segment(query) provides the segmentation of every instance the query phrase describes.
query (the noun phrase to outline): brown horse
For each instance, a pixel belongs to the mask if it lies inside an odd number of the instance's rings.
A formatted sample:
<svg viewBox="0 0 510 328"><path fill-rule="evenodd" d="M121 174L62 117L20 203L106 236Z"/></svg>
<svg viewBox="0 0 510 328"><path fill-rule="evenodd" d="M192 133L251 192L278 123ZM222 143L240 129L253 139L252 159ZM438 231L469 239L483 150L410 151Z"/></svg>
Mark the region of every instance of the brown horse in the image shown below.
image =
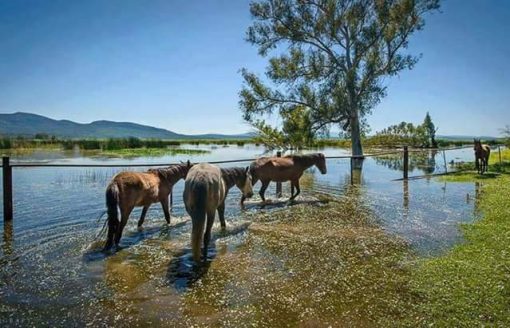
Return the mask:
<svg viewBox="0 0 510 328"><path fill-rule="evenodd" d="M268 186L271 181L278 182L282 182L291 181L292 186L296 188L296 193L292 195L289 200L293 200L299 195L300 191L299 179L303 174L304 171L314 165L317 167L322 174L326 174L327 171L325 157L323 153L312 153L314 154L296 155L289 155L282 157L262 157L257 159L251 164L250 168L253 184L260 180L262 184L259 194L264 203L265 201L264 195ZM244 200L244 197L241 201L241 204Z"/></svg>
<svg viewBox="0 0 510 328"><path fill-rule="evenodd" d="M181 179L185 178L192 165L189 161L187 163L172 165L167 168L155 169L151 169L146 172L131 172L127 171L118 173L111 181L106 190L106 201L108 217L108 228L107 241L105 246L105 250L111 249L114 242L118 246L124 228L131 212L137 206L144 206L138 224L139 229L142 226L147 212L151 204L157 202L161 203L167 223L170 224L170 217L168 197L172 191L173 185ZM117 207L120 207L121 219L119 223Z"/></svg>
<svg viewBox="0 0 510 328"><path fill-rule="evenodd" d="M482 174L487 171L488 167L489 159L491 150L488 144L482 144L480 139L474 139L475 164L476 169L479 174Z"/></svg>
<svg viewBox="0 0 510 328"><path fill-rule="evenodd" d="M185 207L192 220L192 228L191 239L193 259L198 263L200 262L200 246L202 238L204 247L203 252L204 258L206 258L211 235L211 230L214 222L216 211L220 211L220 220L223 228L225 224L223 216L225 199L229 188L235 185L242 191L243 197L250 197L253 195L252 188L252 182L249 168L221 169L217 166L206 163L194 165L190 170L186 178L183 196Z"/></svg>

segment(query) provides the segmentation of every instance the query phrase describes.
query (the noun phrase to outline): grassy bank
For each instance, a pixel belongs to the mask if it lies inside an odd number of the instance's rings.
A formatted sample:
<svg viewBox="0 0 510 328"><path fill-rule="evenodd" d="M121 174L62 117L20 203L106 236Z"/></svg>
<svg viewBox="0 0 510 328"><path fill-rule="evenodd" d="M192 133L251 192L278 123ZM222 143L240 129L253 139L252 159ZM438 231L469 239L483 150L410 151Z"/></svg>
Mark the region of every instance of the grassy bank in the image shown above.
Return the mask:
<svg viewBox="0 0 510 328"><path fill-rule="evenodd" d="M477 181L482 192L476 203L477 210L484 217L475 223L462 225L465 240L443 256L426 260L419 265L411 282L414 291L421 295L422 301L414 307L414 319L425 325L444 326L510 326L510 184L510 176L506 170L503 174L482 177L472 172L466 172L449 177L449 181Z"/></svg>

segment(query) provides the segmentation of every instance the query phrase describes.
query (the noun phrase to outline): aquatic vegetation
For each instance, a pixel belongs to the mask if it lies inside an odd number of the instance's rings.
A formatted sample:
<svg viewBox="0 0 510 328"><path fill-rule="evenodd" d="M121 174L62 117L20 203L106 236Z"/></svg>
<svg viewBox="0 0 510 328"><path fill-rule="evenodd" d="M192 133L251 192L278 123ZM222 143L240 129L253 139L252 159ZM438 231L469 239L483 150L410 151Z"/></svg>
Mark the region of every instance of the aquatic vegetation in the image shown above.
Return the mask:
<svg viewBox="0 0 510 328"><path fill-rule="evenodd" d="M406 306L414 297L406 292L408 276L405 263L409 258L406 244L400 239L389 235L375 224L375 218L369 210L349 197L318 205L297 205L281 211L253 214L254 223L250 227L245 243L234 251L212 261L206 276L196 282L185 296L183 311L189 324L206 324L216 326L238 326L248 322L273 327L296 326L338 326L344 323L352 325L389 324L394 320L405 316Z"/></svg>
<svg viewBox="0 0 510 328"><path fill-rule="evenodd" d="M107 150L94 153L96 156L117 157L125 158L140 157L158 157L168 155L172 155L185 154L189 155L206 154L211 151L205 150L195 149L173 148L129 148L127 149Z"/></svg>

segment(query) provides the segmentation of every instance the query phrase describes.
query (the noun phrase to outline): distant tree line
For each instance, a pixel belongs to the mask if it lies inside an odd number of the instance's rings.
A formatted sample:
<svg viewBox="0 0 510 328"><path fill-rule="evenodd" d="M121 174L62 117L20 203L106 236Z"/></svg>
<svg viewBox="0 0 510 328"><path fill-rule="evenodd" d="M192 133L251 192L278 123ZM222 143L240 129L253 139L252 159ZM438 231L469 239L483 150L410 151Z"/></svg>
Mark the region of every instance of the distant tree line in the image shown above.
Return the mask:
<svg viewBox="0 0 510 328"><path fill-rule="evenodd" d="M428 148L435 148L439 145L436 140L436 132L437 130L428 112L427 113L423 122L421 125L414 125L413 123L405 122L390 126L376 133L372 141L374 143L379 143L382 145L408 145L413 147Z"/></svg>

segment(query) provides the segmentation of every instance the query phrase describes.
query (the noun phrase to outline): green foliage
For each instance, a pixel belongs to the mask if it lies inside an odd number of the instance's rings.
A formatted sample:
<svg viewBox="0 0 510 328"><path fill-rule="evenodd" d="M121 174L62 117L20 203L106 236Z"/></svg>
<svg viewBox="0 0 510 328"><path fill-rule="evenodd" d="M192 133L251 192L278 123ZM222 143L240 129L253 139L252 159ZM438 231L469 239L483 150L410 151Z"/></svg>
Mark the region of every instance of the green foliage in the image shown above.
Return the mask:
<svg viewBox="0 0 510 328"><path fill-rule="evenodd" d="M279 54L270 58L266 74L274 87L269 87L256 75L243 68L242 73L245 83L240 93L240 104L246 121L256 122L258 117L277 111L281 114L296 110L296 105L309 109L311 122L314 132L335 124L350 133L354 152L361 153L361 121L385 94L384 77L397 75L401 70L413 68L418 58L401 51L407 47L410 35L424 26L423 14L439 7L439 0L395 0L391 1L335 0L302 1L298 0L252 1L250 9L254 22L247 32L247 41L258 47L260 55L267 56L270 51L276 50Z"/></svg>
<svg viewBox="0 0 510 328"><path fill-rule="evenodd" d="M411 123L406 122L402 122L399 124L393 125L378 132L376 134L371 140L372 144L377 143L381 145L408 145L414 147L437 147L438 143L435 139L436 128L428 112L427 111L423 124L415 126Z"/></svg>
<svg viewBox="0 0 510 328"><path fill-rule="evenodd" d="M437 147L437 143L435 137L437 130L437 129L432 121L431 116L430 118L429 112L427 112L423 123L422 126L425 130L425 131L427 138L427 142L426 146L435 148Z"/></svg>
<svg viewBox="0 0 510 328"><path fill-rule="evenodd" d="M300 148L307 146L311 144L314 138L314 133L312 129L312 122L311 122L309 110L302 106L297 106L293 111L282 113L283 121L282 132L284 133L287 143L296 148Z"/></svg>
<svg viewBox="0 0 510 328"><path fill-rule="evenodd" d="M510 125L506 125L505 127L501 129L501 133L502 133L505 139L505 145L506 143L507 147L510 147Z"/></svg>
<svg viewBox="0 0 510 328"><path fill-rule="evenodd" d="M302 106L297 106L291 111L282 113L283 122L281 131L276 128L272 127L262 120L258 120L252 124L258 133L256 140L270 148L297 149L312 145L314 140L315 135L312 129L312 124L310 118L309 110Z"/></svg>
<svg viewBox="0 0 510 328"><path fill-rule="evenodd" d="M378 141L383 145L408 145L414 147L426 147L429 145L427 133L425 128L421 125L416 126L411 123L405 122L401 122L401 123L394 125L388 127L376 133L373 139Z"/></svg>
<svg viewBox="0 0 510 328"><path fill-rule="evenodd" d="M10 138L2 137L4 138L0 138L0 149L11 149L12 147L12 142Z"/></svg>
<svg viewBox="0 0 510 328"><path fill-rule="evenodd" d="M258 120L252 124L257 131L257 136L255 137L255 141L264 145L270 149L283 149L288 147L285 142L285 138L282 132L277 129L272 127L263 120Z"/></svg>

